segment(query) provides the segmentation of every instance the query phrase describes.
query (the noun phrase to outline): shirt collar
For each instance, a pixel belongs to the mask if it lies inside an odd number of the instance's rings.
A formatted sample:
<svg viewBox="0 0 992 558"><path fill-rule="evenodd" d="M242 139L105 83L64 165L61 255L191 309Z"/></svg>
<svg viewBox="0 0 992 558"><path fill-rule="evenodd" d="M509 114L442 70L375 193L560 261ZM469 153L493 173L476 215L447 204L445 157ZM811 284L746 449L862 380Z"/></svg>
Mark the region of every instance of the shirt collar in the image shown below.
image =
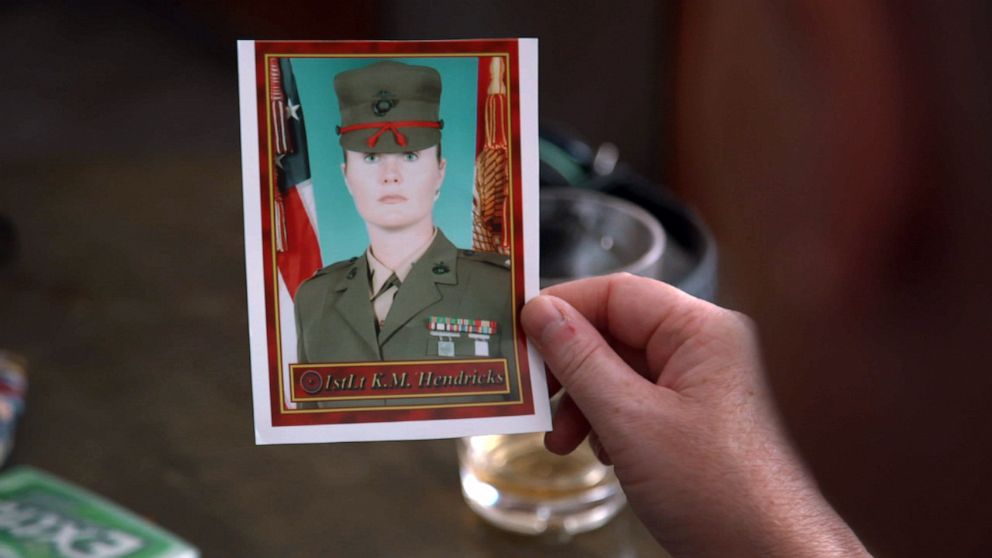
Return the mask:
<svg viewBox="0 0 992 558"><path fill-rule="evenodd" d="M381 262L375 257L370 246L368 247L366 253L369 267L370 281L370 296L374 296L390 278L394 273L402 284L419 258L424 255L432 244L437 236L437 228L435 227L432 235L427 241L416 249L410 252L408 256L400 262L396 269L392 269Z"/></svg>

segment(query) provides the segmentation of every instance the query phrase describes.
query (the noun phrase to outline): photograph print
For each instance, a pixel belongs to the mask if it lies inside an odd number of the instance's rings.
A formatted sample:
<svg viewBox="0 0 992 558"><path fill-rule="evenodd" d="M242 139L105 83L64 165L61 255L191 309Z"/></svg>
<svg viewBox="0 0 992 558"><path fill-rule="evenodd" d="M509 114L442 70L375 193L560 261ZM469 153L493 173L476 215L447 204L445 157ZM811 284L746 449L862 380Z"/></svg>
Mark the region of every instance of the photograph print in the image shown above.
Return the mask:
<svg viewBox="0 0 992 558"><path fill-rule="evenodd" d="M434 438L547 430L549 421L543 365L529 346L516 320L525 299L537 293L537 207L536 42L529 40L411 42L239 42L247 276L256 440L265 443Z"/></svg>

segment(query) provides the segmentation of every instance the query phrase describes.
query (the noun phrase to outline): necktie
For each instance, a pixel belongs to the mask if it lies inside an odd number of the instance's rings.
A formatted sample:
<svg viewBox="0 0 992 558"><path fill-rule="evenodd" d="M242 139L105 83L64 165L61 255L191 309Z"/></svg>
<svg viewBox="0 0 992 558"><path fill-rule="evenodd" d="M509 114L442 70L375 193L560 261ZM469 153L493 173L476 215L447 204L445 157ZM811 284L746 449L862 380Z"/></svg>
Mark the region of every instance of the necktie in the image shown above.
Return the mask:
<svg viewBox="0 0 992 558"><path fill-rule="evenodd" d="M382 326L391 307L394 298L399 288L400 282L396 275L392 274L373 297L372 300L374 311L379 328Z"/></svg>

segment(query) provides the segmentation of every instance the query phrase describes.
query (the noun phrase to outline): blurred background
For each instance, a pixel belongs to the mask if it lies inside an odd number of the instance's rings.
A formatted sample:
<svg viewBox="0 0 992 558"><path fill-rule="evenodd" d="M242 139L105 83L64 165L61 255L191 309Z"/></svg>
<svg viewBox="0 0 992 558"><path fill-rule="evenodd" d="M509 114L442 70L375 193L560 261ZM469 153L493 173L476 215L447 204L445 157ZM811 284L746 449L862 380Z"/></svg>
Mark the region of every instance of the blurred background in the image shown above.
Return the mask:
<svg viewBox="0 0 992 558"><path fill-rule="evenodd" d="M5 2L0 9L0 50L6 54L1 100L8 123L0 140L0 346L27 356L31 385L11 462L34 465L105 495L196 544L209 556L664 556L629 510L605 528L565 543L506 535L481 523L461 502L452 441L256 447L252 433L245 303L235 39L402 39L524 36L540 38L540 116L592 145L614 143L624 164L694 207L711 226L721 248L720 303L752 314L762 331L771 381L790 430L830 501L879 555L979 555L988 542L992 379L989 373L990 233L990 8L984 3L692 2L449 2L399 1L261 3L263 2Z"/></svg>

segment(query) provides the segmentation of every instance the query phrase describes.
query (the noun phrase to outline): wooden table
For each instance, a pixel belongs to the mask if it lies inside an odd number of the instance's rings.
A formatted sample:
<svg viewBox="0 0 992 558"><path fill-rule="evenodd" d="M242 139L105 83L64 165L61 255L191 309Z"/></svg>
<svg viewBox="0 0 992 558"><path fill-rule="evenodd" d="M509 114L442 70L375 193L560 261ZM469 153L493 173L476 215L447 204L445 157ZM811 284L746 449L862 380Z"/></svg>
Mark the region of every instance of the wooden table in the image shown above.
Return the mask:
<svg viewBox="0 0 992 558"><path fill-rule="evenodd" d="M97 492L163 525L201 548L206 556L268 557L281 556L512 556L622 557L666 556L628 509L604 528L566 542L507 534L486 525L461 501L454 441L283 446L255 446L252 432L239 161L233 145L228 153L186 157L171 156L80 161L39 160L5 167L5 183L19 186L0 188L0 210L16 223L23 244L20 258L0 272L0 347L23 353L29 360L30 390L12 462L42 468Z"/></svg>

